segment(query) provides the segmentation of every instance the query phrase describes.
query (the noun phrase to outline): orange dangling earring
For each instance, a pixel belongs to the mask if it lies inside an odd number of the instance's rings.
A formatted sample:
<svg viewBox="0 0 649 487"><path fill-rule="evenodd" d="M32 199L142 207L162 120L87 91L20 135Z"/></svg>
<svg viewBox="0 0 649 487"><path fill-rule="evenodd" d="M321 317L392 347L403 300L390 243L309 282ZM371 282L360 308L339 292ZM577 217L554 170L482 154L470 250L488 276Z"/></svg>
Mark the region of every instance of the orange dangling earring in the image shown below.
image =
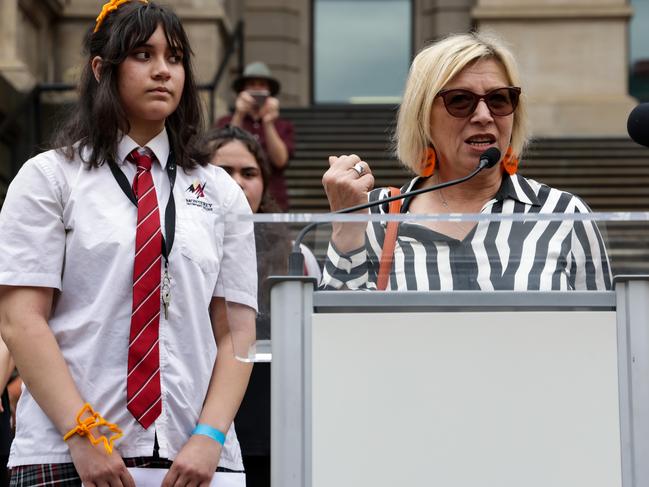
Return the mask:
<svg viewBox="0 0 649 487"><path fill-rule="evenodd" d="M511 145L507 150L507 151L501 162L501 165L506 172L510 175L514 175L517 171L519 163L518 157L517 159L514 154Z"/></svg>
<svg viewBox="0 0 649 487"><path fill-rule="evenodd" d="M436 162L436 153L433 147L428 147L426 150L426 154L422 166L421 173L421 177L431 177L434 173Z"/></svg>

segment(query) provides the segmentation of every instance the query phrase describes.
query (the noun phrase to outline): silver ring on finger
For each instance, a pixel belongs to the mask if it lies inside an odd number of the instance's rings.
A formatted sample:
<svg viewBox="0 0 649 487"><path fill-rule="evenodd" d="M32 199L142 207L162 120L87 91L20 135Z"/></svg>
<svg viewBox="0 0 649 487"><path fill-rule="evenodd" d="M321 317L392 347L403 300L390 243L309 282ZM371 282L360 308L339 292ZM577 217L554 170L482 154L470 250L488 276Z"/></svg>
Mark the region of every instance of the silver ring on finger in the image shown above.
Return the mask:
<svg viewBox="0 0 649 487"><path fill-rule="evenodd" d="M359 177L362 176L365 170L364 166L361 162L357 162L352 168L357 173Z"/></svg>

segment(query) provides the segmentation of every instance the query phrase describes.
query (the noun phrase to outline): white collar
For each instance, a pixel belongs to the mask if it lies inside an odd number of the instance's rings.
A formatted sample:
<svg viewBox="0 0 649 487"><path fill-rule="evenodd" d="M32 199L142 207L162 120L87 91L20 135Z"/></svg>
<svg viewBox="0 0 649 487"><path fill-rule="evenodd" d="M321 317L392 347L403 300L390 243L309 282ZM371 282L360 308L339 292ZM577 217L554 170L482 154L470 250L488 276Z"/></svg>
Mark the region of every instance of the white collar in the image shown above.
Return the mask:
<svg viewBox="0 0 649 487"><path fill-rule="evenodd" d="M170 150L170 145L168 135L165 127L162 131L147 143L145 145L155 156L160 163L163 169L166 169L166 165ZM134 149L141 148L129 135L123 135L118 144L117 150L118 164L122 165L126 163L126 158Z"/></svg>

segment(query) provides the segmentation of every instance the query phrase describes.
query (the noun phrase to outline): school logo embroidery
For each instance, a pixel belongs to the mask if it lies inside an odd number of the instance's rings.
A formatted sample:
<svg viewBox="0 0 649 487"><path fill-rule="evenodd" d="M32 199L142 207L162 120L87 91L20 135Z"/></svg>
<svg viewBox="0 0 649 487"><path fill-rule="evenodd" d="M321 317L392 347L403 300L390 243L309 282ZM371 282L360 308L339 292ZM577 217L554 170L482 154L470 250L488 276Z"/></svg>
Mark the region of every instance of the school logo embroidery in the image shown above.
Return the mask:
<svg viewBox="0 0 649 487"><path fill-rule="evenodd" d="M186 204L189 206L194 206L202 208L204 211L213 212L213 204L201 199L206 197L204 191L206 186L206 182L201 183L199 180L194 180L194 182L186 189L186 193L190 193L191 196L186 197Z"/></svg>
<svg viewBox="0 0 649 487"><path fill-rule="evenodd" d="M195 194L198 198L202 198L205 196L204 193L204 189L206 185L206 181L201 185L199 180L195 180L187 189L186 191Z"/></svg>

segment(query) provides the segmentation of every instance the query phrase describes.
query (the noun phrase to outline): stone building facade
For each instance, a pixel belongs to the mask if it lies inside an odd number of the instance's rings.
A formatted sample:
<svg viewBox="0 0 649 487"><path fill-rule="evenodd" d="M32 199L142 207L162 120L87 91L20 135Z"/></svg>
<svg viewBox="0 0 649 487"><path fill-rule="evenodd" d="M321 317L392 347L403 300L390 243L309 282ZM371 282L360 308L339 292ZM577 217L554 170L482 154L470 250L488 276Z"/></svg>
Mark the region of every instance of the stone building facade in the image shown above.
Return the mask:
<svg viewBox="0 0 649 487"><path fill-rule="evenodd" d="M526 91L530 99L532 124L535 136L617 136L625 134L626 117L636 102L628 94L627 78L628 46L628 23L634 11L625 0L413 0L413 52L418 51L430 41L452 32L463 32L472 28L493 30L511 45L520 63ZM311 87L312 65L311 52L313 0L244 0L238 12L246 22L246 60L258 59L267 61L283 83L285 103L297 106L308 106L312 99Z"/></svg>
<svg viewBox="0 0 649 487"><path fill-rule="evenodd" d="M633 11L627 0L411 0L412 20L411 24L412 52L416 52L428 42L448 33L466 31L472 28L494 30L510 44L520 60L525 89L530 101L534 136L617 136L625 134L625 118L636 101L628 95L628 27ZM264 60L282 82L283 106L306 107L313 102L314 5L321 0L175 0L172 5L184 20L196 54L195 64L199 83L208 83L222 61L227 36L239 19L245 22L245 61ZM79 71L81 39L100 10L104 0L0 0L0 125L19 108L21 98L39 83L73 83ZM225 111L232 97L228 87L235 68L232 62L217 97L219 112ZM0 185L8 179L10 171L7 166L8 136L0 130Z"/></svg>

